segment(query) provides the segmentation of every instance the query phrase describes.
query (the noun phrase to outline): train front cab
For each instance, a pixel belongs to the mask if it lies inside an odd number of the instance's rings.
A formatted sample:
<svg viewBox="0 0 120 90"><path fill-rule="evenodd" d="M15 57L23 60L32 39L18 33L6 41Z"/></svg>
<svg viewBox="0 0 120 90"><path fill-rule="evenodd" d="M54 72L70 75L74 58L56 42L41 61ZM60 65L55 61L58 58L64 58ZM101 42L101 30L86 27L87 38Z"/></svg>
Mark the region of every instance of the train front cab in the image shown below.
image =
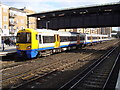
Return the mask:
<svg viewBox="0 0 120 90"><path fill-rule="evenodd" d="M18 31L17 36L17 41L16 46L18 57L33 58L37 56L38 52L38 46L39 48L38 43L38 39L37 32L35 30L31 29L26 29Z"/></svg>

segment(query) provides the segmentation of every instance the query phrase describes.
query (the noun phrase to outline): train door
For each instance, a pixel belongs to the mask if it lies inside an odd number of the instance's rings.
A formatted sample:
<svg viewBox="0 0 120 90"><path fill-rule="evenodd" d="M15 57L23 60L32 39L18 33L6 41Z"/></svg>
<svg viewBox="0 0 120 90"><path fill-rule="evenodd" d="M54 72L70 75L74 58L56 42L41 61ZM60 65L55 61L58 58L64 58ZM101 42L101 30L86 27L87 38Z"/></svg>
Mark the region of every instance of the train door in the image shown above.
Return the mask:
<svg viewBox="0 0 120 90"><path fill-rule="evenodd" d="M97 39L99 43L99 36L97 36Z"/></svg>
<svg viewBox="0 0 120 90"><path fill-rule="evenodd" d="M93 38L91 34L91 44L93 42Z"/></svg>
<svg viewBox="0 0 120 90"><path fill-rule="evenodd" d="M59 34L55 34L54 36L55 40L55 47L54 45L55 48L59 48L60 44L60 39Z"/></svg>
<svg viewBox="0 0 120 90"><path fill-rule="evenodd" d="M32 33L32 49L38 49L39 47L39 38L38 33Z"/></svg>

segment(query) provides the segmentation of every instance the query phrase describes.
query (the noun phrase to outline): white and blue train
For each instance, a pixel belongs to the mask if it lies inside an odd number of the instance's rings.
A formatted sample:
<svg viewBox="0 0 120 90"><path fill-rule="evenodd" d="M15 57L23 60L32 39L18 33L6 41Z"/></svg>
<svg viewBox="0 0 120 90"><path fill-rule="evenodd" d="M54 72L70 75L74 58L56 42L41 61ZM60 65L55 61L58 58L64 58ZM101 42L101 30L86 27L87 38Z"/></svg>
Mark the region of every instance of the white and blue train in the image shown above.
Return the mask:
<svg viewBox="0 0 120 90"><path fill-rule="evenodd" d="M70 49L78 47L83 45L95 43L104 41L108 40L108 35L101 35L87 34L83 34L71 32L62 32L53 30L41 29L37 29L37 30L26 28L27 29L20 30L18 31L17 36L16 43L17 41L16 46L17 52L19 57L23 57L32 58L39 56L37 55L42 55L42 56L44 55L51 54L55 52L60 52L66 50L70 50Z"/></svg>

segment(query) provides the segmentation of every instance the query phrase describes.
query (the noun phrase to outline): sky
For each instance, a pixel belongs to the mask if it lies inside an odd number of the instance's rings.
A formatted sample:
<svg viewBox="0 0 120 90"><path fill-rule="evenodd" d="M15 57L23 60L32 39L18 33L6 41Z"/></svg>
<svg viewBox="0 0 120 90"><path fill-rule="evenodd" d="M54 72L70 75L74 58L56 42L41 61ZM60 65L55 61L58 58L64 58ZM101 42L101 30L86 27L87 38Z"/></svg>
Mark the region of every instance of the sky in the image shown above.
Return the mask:
<svg viewBox="0 0 120 90"><path fill-rule="evenodd" d="M7 5L11 7L14 7L20 9L26 7L26 9L28 9L36 11L37 13L49 11L59 10L63 9L74 8L82 7L91 6L100 5L112 3L116 3L119 2L120 4L120 0L0 0L1 3ZM118 28L113 28L114 30L118 30Z"/></svg>
<svg viewBox="0 0 120 90"><path fill-rule="evenodd" d="M25 8L30 9L36 11L37 13L42 12L57 10L71 8L83 7L84 5L84 7L87 6L102 5L102 4L113 3L120 2L120 0L0 0L0 2L11 7L20 8L27 7Z"/></svg>

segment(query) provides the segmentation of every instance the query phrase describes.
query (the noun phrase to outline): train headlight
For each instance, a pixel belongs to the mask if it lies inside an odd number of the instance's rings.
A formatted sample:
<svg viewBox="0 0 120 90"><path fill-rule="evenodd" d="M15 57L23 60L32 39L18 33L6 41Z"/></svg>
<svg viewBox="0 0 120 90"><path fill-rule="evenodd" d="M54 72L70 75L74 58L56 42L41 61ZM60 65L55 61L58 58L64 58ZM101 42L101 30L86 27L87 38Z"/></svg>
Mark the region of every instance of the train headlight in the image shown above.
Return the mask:
<svg viewBox="0 0 120 90"><path fill-rule="evenodd" d="M31 49L31 46L29 46L25 49Z"/></svg>

